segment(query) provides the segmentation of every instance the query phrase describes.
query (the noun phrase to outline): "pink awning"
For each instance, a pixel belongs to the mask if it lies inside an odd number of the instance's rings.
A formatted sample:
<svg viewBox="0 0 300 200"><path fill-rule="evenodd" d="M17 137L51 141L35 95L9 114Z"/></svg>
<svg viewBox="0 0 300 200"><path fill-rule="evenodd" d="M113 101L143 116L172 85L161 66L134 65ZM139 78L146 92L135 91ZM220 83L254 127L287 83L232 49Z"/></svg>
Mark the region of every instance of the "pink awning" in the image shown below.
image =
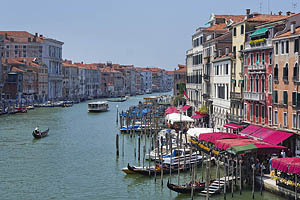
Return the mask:
<svg viewBox="0 0 300 200"><path fill-rule="evenodd" d="M208 115L206 114L195 114L197 115L193 115L192 118L195 119L200 119Z"/></svg>
<svg viewBox="0 0 300 200"><path fill-rule="evenodd" d="M296 157L289 157L287 158L282 158L272 159L272 168L274 168L282 171L285 172L289 173L300 174L300 158Z"/></svg>
<svg viewBox="0 0 300 200"><path fill-rule="evenodd" d="M294 134L292 133L281 131L274 130L266 128L261 128L249 136L252 137L257 138L274 145L280 144L280 143L288 138Z"/></svg>
<svg viewBox="0 0 300 200"><path fill-rule="evenodd" d="M186 105L182 107L182 111L184 111L188 110L191 106Z"/></svg>
<svg viewBox="0 0 300 200"><path fill-rule="evenodd" d="M240 132L240 134L245 135L250 135L259 130L260 128L261 130L261 127L253 125L250 125L244 129Z"/></svg>
<svg viewBox="0 0 300 200"><path fill-rule="evenodd" d="M179 113L179 111L177 107L169 107L165 110L165 114Z"/></svg>
<svg viewBox="0 0 300 200"><path fill-rule="evenodd" d="M235 130L237 130L241 128L243 128L243 126L242 125L238 125L233 123L228 123L224 125L224 127Z"/></svg>
<svg viewBox="0 0 300 200"><path fill-rule="evenodd" d="M216 132L212 133L208 133L200 134L198 139L204 141L210 142L215 144L216 141L222 139L228 139L241 138L242 136L232 133L222 132Z"/></svg>

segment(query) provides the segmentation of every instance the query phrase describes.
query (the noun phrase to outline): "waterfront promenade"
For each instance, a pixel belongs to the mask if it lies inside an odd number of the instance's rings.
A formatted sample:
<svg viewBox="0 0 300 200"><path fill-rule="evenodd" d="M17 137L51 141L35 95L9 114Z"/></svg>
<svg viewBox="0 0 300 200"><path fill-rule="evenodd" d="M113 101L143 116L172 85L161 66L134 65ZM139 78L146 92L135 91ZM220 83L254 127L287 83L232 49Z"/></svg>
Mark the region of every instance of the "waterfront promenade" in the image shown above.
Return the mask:
<svg viewBox="0 0 300 200"><path fill-rule="evenodd" d="M164 179L164 184L161 188L160 181L154 182L154 178L144 177L137 175L126 176L121 170L128 162L136 165L140 164L134 159L133 148L134 140L127 135L120 137L120 157L116 160L115 135L119 132L116 123L116 104L120 110L125 110L130 106L134 105L143 100L143 96L136 96L123 103L109 103L110 111L103 113L93 114L87 112L87 101L68 108L40 108L28 111L25 115L20 114L0 116L0 173L0 200L23 199L91 199L190 199L190 195L179 195L169 190L166 186L168 175ZM41 129L50 128L49 136L41 140L34 140L30 132L38 125ZM243 190L242 197L236 192L233 198L228 194L226 199L250 199L252 190ZM261 197L258 191L255 195L255 199L269 199L278 200L285 199L267 192ZM190 173L183 173L180 180L182 184L190 180ZM213 199L223 199L223 195L213 196ZM177 175L172 175L172 181L177 182ZM124 157L121 153L124 140ZM206 199L196 195L194 199ZM211 175L215 174L214 168Z"/></svg>

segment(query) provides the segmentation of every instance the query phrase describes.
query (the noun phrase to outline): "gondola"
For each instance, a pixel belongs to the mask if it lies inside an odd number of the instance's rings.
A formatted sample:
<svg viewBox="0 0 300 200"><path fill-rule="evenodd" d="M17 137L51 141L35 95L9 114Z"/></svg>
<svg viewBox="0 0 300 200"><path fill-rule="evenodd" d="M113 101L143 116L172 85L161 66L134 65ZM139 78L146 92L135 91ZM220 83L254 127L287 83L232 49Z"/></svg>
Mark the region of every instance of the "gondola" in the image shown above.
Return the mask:
<svg viewBox="0 0 300 200"><path fill-rule="evenodd" d="M192 183L191 183L184 185L176 185L168 182L167 183L167 187L171 190L172 190L178 193L191 193L192 189ZM193 187L193 192L198 193L204 190L205 188L205 182L201 183L202 182L195 182L194 186Z"/></svg>
<svg viewBox="0 0 300 200"><path fill-rule="evenodd" d="M139 167L130 166L128 162L127 169L128 171L134 173L140 174L148 176L152 176L155 175L155 170L156 172L156 174L159 175L161 174L161 168L156 166L154 170L154 166L148 167L143 168ZM170 168L163 168L163 173L166 174L170 173ZM178 168L173 168L172 167L171 172L174 172L173 173L178 171ZM131 173L126 172L123 170L125 173L129 174ZM183 170L183 168L180 168L180 170Z"/></svg>
<svg viewBox="0 0 300 200"><path fill-rule="evenodd" d="M32 133L33 137L37 139L39 139L47 136L49 131L49 127L48 129L42 132L41 132L37 129L35 129Z"/></svg>

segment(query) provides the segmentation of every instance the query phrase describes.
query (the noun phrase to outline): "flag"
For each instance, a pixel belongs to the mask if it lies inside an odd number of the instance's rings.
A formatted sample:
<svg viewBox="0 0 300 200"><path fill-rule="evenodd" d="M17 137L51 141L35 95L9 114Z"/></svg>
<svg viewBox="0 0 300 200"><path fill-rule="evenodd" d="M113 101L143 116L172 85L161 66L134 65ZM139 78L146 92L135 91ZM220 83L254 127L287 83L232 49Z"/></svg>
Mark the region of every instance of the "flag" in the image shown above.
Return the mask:
<svg viewBox="0 0 300 200"><path fill-rule="evenodd" d="M184 97L187 101L189 98L184 90Z"/></svg>

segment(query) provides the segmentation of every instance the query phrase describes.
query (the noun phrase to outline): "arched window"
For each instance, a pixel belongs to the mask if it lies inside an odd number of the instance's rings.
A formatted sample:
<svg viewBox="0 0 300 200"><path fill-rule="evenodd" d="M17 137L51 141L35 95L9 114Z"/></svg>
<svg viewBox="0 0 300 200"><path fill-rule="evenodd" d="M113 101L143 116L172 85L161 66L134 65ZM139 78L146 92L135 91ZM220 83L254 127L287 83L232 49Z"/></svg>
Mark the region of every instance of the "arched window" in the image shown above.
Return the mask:
<svg viewBox="0 0 300 200"><path fill-rule="evenodd" d="M265 91L265 77L266 76L262 75L261 82L261 92L264 93Z"/></svg>
<svg viewBox="0 0 300 200"><path fill-rule="evenodd" d="M293 81L298 81L299 77L298 76L298 63L296 62L294 66L293 73Z"/></svg>
<svg viewBox="0 0 300 200"><path fill-rule="evenodd" d="M278 80L278 64L276 64L274 68L274 80Z"/></svg>
<svg viewBox="0 0 300 200"><path fill-rule="evenodd" d="M256 79L256 90L255 90L258 94L259 90L259 76L257 74Z"/></svg>
<svg viewBox="0 0 300 200"><path fill-rule="evenodd" d="M250 92L253 92L253 76L251 76L250 81Z"/></svg>
<svg viewBox="0 0 300 200"><path fill-rule="evenodd" d="M271 93L272 93L273 84L272 79L272 75L269 75L268 86L268 92Z"/></svg>
<svg viewBox="0 0 300 200"><path fill-rule="evenodd" d="M244 91L247 92L247 76L245 74L244 81Z"/></svg>
<svg viewBox="0 0 300 200"><path fill-rule="evenodd" d="M286 81L287 83L288 79L288 64L287 62L283 70L283 81Z"/></svg>

